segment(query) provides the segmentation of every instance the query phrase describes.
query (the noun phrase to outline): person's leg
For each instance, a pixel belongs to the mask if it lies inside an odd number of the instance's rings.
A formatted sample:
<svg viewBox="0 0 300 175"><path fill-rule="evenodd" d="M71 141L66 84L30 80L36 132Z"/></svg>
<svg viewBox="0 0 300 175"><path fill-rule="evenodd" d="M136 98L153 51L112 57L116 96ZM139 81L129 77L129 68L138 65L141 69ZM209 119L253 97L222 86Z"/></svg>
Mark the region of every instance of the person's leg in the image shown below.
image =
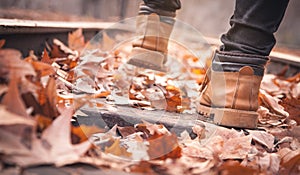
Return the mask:
<svg viewBox="0 0 300 175"><path fill-rule="evenodd" d="M167 54L168 40L172 30L175 21L174 20L176 10L181 9L181 4L179 0L145 0L140 6L139 14L136 20L136 29L137 37L135 41L133 41L133 48L128 63L136 66L161 71L166 71L163 64L166 62Z"/></svg>
<svg viewBox="0 0 300 175"><path fill-rule="evenodd" d="M278 28L287 7L288 0L236 0L236 4L234 14L230 21L231 27L228 32L220 38L224 45L215 54L212 62L212 66L207 75L201 89L200 102L198 109L199 112L213 117L216 124L235 127L246 128L255 128L257 123L258 113L257 115L258 103L258 97L260 85L264 72L265 66L268 60L268 56L275 43L274 33Z"/></svg>
<svg viewBox="0 0 300 175"><path fill-rule="evenodd" d="M140 5L139 15L143 14L144 15L149 15L153 13L163 16L175 17L176 13L175 15L176 10L180 9L181 8L181 4L180 0L143 0L144 2L144 3Z"/></svg>
<svg viewBox="0 0 300 175"><path fill-rule="evenodd" d="M275 44L274 34L277 30L280 24L283 17L288 4L289 0L236 0L235 10L230 22L231 27L226 34L222 35L221 40L224 44L222 48L223 51L230 51L251 54L259 55L268 56L270 52Z"/></svg>

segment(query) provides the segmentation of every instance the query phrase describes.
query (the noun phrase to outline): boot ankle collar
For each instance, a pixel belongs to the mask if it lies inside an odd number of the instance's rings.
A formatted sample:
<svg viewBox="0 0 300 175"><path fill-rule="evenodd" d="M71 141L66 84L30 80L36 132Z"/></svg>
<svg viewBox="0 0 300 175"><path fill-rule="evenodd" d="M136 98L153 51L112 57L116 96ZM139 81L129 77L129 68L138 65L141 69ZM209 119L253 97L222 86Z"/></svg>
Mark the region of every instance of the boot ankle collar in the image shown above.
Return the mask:
<svg viewBox="0 0 300 175"><path fill-rule="evenodd" d="M247 64L260 65L265 66L269 60L269 58L268 56L264 56L251 54L247 54L235 52L219 51L218 50L215 52L215 56L214 60L217 56L219 62L225 62L242 63Z"/></svg>

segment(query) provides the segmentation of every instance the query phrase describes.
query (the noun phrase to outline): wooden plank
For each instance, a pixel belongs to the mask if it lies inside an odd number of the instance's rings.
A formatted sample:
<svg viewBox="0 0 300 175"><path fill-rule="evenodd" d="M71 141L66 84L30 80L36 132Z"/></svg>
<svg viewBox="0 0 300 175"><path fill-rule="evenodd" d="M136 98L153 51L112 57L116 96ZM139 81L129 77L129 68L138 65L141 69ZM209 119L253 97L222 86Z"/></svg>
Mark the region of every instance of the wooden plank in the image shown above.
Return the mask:
<svg viewBox="0 0 300 175"><path fill-rule="evenodd" d="M107 127L110 128L115 125L122 126L133 126L136 124L143 123L144 120L151 123L162 124L168 129L173 132L179 135L185 130L189 132L193 137L192 127L196 125L204 126L209 127L217 127L217 126L204 121L210 121L204 117L197 113L193 114L176 113L159 110L144 110L139 108L135 108L128 106L121 106L109 105L105 108L89 107L85 106L79 110L83 113L76 115L78 124L95 125L103 128ZM84 113L84 115L81 114Z"/></svg>

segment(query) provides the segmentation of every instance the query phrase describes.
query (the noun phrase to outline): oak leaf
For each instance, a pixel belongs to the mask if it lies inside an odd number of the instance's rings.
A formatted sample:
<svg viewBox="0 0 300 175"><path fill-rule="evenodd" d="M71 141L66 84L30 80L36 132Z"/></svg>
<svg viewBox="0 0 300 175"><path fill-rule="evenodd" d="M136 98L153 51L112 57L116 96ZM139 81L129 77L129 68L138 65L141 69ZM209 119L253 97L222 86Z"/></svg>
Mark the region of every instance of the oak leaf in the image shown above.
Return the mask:
<svg viewBox="0 0 300 175"><path fill-rule="evenodd" d="M21 60L22 56L20 51L13 49L0 49L0 77L4 78L9 79L10 74L14 73L17 78L20 77L24 77L27 75L31 75L35 76L36 74L33 68L30 63L28 63L25 61Z"/></svg>
<svg viewBox="0 0 300 175"><path fill-rule="evenodd" d="M70 49L80 51L85 47L85 43L83 33L82 34L82 29L78 29L68 34L68 45Z"/></svg>
<svg viewBox="0 0 300 175"><path fill-rule="evenodd" d="M11 112L7 110L5 106L1 105L0 106L0 126L5 125L15 125L19 124L24 125L31 125L31 126L35 125L35 121L28 118L24 118L24 116L21 116Z"/></svg>
<svg viewBox="0 0 300 175"><path fill-rule="evenodd" d="M1 39L0 42L0 49L4 46L6 41L3 39Z"/></svg>
<svg viewBox="0 0 300 175"><path fill-rule="evenodd" d="M7 92L4 96L1 102L4 106L5 105L8 111L12 112L21 116L29 118L29 116L27 113L25 105L21 97L21 95L19 91L18 82L20 81L19 78L17 78L15 74L13 74L11 79L10 80L9 87Z"/></svg>
<svg viewBox="0 0 300 175"><path fill-rule="evenodd" d="M0 139L6 138L6 140L0 140L0 147L3 154L3 161L10 163L14 163L20 166L24 167L36 165L50 164L54 164L57 166L61 166L74 163L80 160L80 157L90 148L91 144L89 141L84 142L80 144L74 145L71 144L70 131L70 120L72 116L72 110L66 110L56 119L53 122L42 134L40 140L33 132L31 145L29 148L20 142L20 136L16 136L9 132L1 131L0 135L1 135Z"/></svg>
<svg viewBox="0 0 300 175"><path fill-rule="evenodd" d="M128 152L126 148L120 145L120 139L116 139L113 144L110 147L106 147L105 149L105 153L109 153L114 155L116 156L123 157L127 158L131 156L131 153Z"/></svg>
<svg viewBox="0 0 300 175"><path fill-rule="evenodd" d="M250 136L252 136L252 139L265 146L270 150L274 147L274 145L275 137L271 134L268 133L264 131L246 130L248 131Z"/></svg>

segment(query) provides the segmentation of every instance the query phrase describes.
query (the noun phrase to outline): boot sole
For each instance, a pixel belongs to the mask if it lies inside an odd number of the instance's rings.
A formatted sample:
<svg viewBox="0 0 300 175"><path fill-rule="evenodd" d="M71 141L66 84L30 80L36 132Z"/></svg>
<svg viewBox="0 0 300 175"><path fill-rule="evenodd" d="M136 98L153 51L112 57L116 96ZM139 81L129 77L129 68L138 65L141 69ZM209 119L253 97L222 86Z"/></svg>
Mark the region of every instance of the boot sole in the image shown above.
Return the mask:
<svg viewBox="0 0 300 175"><path fill-rule="evenodd" d="M167 72L167 71L166 67L161 67L154 64L152 64L148 62L142 60L136 59L131 59L126 63L129 64L139 67L153 70L163 72Z"/></svg>
<svg viewBox="0 0 300 175"><path fill-rule="evenodd" d="M253 111L247 111L234 109L224 108L214 108L199 104L197 107L197 112L205 116L212 117L213 121L213 123L218 125L237 128L242 128L253 129L257 128L258 117L258 113Z"/></svg>

